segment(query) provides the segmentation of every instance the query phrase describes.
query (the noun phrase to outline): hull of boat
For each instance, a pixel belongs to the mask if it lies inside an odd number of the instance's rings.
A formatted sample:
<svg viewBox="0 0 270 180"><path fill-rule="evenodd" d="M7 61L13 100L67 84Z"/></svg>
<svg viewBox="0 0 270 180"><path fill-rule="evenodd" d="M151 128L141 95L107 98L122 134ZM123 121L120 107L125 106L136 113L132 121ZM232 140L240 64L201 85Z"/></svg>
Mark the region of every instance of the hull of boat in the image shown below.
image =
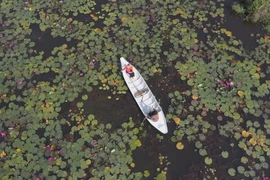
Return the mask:
<svg viewBox="0 0 270 180"><path fill-rule="evenodd" d="M155 97L149 88L147 84L141 75L135 67L133 65L134 77L130 78L128 74L126 71L122 71L123 76L126 83L129 89L140 109L145 116L147 116L149 112L155 109L158 111L158 115L159 119L155 122L150 119L147 118L148 122L158 130L164 134L166 134L168 131L166 119L161 107L160 106ZM123 69L130 62L126 61L123 57L120 58L121 64L121 68Z"/></svg>

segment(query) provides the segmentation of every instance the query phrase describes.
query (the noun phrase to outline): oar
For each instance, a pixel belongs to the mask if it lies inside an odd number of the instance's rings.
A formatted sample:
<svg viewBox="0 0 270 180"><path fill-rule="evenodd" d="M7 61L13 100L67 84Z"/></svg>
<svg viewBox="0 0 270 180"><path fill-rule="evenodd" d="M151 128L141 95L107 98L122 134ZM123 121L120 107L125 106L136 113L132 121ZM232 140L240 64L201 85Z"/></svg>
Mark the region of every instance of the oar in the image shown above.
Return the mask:
<svg viewBox="0 0 270 180"><path fill-rule="evenodd" d="M146 115L145 118L141 121L140 125L141 124L147 119Z"/></svg>

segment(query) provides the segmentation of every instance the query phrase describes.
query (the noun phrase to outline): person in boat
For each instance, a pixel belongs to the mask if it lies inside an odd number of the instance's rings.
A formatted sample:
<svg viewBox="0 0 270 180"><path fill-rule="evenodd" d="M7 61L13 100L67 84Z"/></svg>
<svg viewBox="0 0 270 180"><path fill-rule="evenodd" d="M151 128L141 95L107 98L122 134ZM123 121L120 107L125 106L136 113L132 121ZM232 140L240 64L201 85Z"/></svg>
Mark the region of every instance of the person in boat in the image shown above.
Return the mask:
<svg viewBox="0 0 270 180"><path fill-rule="evenodd" d="M126 71L129 75L129 77L134 77L135 73L134 75L133 66L130 64L126 65L122 70L126 70Z"/></svg>
<svg viewBox="0 0 270 180"><path fill-rule="evenodd" d="M159 120L158 111L155 109L154 109L148 113L148 118L155 122L157 122Z"/></svg>

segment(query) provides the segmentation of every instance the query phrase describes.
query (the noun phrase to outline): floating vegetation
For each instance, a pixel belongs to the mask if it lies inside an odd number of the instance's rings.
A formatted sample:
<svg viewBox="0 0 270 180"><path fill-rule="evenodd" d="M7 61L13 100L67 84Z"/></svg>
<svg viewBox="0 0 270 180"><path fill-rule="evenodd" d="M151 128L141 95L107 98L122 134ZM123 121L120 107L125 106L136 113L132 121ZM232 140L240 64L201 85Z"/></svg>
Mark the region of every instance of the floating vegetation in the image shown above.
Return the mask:
<svg viewBox="0 0 270 180"><path fill-rule="evenodd" d="M242 41L236 38L233 30L224 27L223 22L226 18L224 0L210 1L151 1L141 0L129 1L115 0L103 2L78 0L70 1L27 1L21 2L2 0L0 10L0 80L1 84L0 93L0 179L7 179L122 179L150 179L165 180L171 176L170 168L174 165L169 162L173 155L164 153L167 147L173 147L177 153L184 153L188 148L197 152L201 159L189 159L195 163L192 174L182 175L188 179L202 178L209 179L229 178L243 179L247 178L262 179L269 177L270 133L269 70L270 39L268 35L255 35L258 44L254 49L245 50ZM152 86L152 79L159 79L167 74L167 68L175 75L168 77L166 86L155 90L161 99L161 105L168 99L168 108L164 105L163 109L168 112L166 117L171 126L172 137L146 131L147 124L141 126L132 119L140 119L137 109L127 101L128 91L120 73L119 56L125 57L136 66ZM149 153L157 152L154 158L155 169L139 169L140 164L133 152L146 147ZM106 104L110 102L122 104L120 110L114 106L102 110L102 115L98 116L89 103L97 99L98 104ZM234 10L241 14L244 8L238 4L234 4ZM145 143L144 138L156 142L152 147ZM106 92L104 100L98 95L99 91ZM127 113L129 109L135 112L133 117ZM174 146L165 146L172 142ZM112 111L114 116L107 115ZM163 86L162 81L157 87Z"/></svg>

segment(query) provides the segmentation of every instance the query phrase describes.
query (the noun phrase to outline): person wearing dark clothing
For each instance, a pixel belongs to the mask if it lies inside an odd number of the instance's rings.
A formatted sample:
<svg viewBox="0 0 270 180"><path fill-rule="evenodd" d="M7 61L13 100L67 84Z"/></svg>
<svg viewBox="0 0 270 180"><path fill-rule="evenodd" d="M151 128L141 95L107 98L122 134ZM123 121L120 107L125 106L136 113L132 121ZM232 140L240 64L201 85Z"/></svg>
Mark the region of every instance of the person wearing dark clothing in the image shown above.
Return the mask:
<svg viewBox="0 0 270 180"><path fill-rule="evenodd" d="M148 115L149 119L150 119L155 122L157 122L159 118L158 113L159 112L155 109L154 109L148 113Z"/></svg>

